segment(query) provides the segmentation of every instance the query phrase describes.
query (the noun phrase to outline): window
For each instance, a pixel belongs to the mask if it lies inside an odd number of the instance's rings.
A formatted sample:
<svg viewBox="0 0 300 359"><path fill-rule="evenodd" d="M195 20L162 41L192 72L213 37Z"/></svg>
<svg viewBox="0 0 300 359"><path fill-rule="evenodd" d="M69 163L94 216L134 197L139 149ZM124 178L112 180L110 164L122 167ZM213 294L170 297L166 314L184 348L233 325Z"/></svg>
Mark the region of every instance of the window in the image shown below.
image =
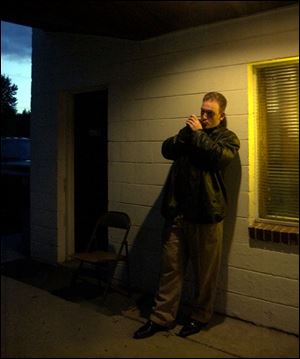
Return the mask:
<svg viewBox="0 0 300 359"><path fill-rule="evenodd" d="M255 205L253 216L257 219L262 221L289 224L298 223L299 219L299 133L299 59L292 59L267 63L251 65L252 95L249 99L252 103L251 113L253 117L252 128L250 128L249 138L253 143L253 153L250 159L250 179L255 197L254 201ZM251 180L251 170L253 175Z"/></svg>

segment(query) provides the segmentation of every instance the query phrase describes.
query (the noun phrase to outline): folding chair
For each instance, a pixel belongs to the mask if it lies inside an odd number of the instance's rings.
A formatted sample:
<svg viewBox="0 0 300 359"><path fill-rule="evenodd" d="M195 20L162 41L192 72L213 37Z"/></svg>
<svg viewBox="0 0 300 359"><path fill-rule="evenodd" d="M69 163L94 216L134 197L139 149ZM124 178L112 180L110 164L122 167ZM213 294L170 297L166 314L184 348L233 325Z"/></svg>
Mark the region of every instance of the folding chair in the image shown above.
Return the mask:
<svg viewBox="0 0 300 359"><path fill-rule="evenodd" d="M105 300L115 275L116 268L119 262L125 262L127 271L127 291L130 296L130 276L128 252L128 243L127 239L131 224L130 218L126 213L117 211L109 211L100 215L95 225L90 239L85 252L75 253L74 258L80 261L78 268L74 272L72 279L72 284L74 284L84 269L84 265L87 264L95 268L100 283L101 281L99 267L104 264L112 263L112 268L110 276L107 280L103 299ZM100 229L103 228L109 230L109 228L117 228L119 242L115 247L111 245L113 241L109 241L109 236L99 236ZM108 250L99 250L95 249L96 240L98 244L100 244L107 241ZM123 253L125 248L125 253Z"/></svg>

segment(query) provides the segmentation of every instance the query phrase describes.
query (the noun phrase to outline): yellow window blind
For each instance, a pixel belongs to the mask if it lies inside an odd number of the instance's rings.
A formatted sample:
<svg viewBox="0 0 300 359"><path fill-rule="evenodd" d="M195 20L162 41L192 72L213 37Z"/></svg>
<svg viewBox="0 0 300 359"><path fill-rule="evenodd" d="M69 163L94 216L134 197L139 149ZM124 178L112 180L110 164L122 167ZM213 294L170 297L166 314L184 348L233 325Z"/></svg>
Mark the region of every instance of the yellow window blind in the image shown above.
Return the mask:
<svg viewBox="0 0 300 359"><path fill-rule="evenodd" d="M259 217L263 219L270 219L274 220L295 222L299 220L299 106L299 73L298 62L290 63L279 63L256 68L256 106L258 177Z"/></svg>

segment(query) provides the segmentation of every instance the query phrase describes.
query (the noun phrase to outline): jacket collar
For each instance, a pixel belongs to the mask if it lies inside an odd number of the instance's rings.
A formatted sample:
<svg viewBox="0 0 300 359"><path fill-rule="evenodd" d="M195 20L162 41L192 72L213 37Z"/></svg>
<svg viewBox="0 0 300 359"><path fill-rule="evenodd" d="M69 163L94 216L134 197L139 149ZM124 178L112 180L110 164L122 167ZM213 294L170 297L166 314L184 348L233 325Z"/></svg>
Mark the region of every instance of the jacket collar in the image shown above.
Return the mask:
<svg viewBox="0 0 300 359"><path fill-rule="evenodd" d="M226 124L222 122L217 126L212 128L206 129L203 131L206 132L208 134L209 134L215 131L216 130L220 129L221 128L226 128Z"/></svg>

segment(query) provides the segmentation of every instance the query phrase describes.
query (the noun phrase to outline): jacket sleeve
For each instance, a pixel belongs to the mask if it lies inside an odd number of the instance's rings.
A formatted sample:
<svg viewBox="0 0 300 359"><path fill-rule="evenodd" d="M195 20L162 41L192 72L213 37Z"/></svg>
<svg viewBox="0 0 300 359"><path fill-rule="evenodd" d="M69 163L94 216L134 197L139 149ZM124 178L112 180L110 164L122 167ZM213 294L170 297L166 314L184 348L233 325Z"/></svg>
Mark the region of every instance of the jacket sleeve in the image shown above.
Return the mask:
<svg viewBox="0 0 300 359"><path fill-rule="evenodd" d="M206 163L207 166L216 170L221 169L227 166L236 155L240 147L240 142L237 136L230 130L226 130L225 132L216 139L212 139L205 131L196 131L192 133L190 145L190 151L195 152L196 155L201 157L202 161Z"/></svg>
<svg viewBox="0 0 300 359"><path fill-rule="evenodd" d="M171 160L175 160L182 154L186 152L187 148L187 144L191 143L190 142L191 136L191 132L187 126L179 130L178 134L165 140L162 145L162 149L161 151L163 156L167 159Z"/></svg>

